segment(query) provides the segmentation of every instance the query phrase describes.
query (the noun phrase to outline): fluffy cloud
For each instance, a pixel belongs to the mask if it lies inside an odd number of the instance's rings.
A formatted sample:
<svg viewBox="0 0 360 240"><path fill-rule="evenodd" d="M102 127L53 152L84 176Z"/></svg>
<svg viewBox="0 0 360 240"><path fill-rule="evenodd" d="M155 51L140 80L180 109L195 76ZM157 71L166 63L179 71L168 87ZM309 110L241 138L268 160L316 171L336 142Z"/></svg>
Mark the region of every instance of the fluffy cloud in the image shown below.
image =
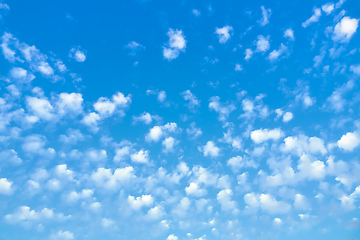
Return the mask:
<svg viewBox="0 0 360 240"><path fill-rule="evenodd" d="M302 22L302 27L306 28L307 27L311 24L315 22L318 22L320 18L321 14L321 9L319 8L315 8L314 11L313 15L303 23Z"/></svg>
<svg viewBox="0 0 360 240"><path fill-rule="evenodd" d="M130 155L131 161L137 163L141 163L145 164L149 163L149 151L147 150L141 150L137 152Z"/></svg>
<svg viewBox="0 0 360 240"><path fill-rule="evenodd" d="M167 45L163 47L163 54L164 58L170 61L178 57L181 51L185 51L186 45L186 41L184 36L182 30L174 30L170 28L167 34L169 38L169 41Z"/></svg>
<svg viewBox="0 0 360 240"><path fill-rule="evenodd" d="M220 152L220 148L217 147L213 141L208 141L205 146L201 147L199 147L199 151L203 152L204 156L216 157L218 156Z"/></svg>
<svg viewBox="0 0 360 240"><path fill-rule="evenodd" d="M269 36L265 37L261 35L260 34L257 38L256 45L256 51L259 52L265 52L269 50L270 48Z"/></svg>
<svg viewBox="0 0 360 240"><path fill-rule="evenodd" d="M287 152L294 153L300 156L304 153L315 154L320 154L325 155L327 152L327 150L322 139L315 137L310 137L310 138L304 135L301 135L297 136L290 136L284 139L284 143L282 147L282 151Z"/></svg>
<svg viewBox="0 0 360 240"><path fill-rule="evenodd" d="M8 223L15 224L29 224L33 222L39 222L44 220L47 221L52 220L61 221L71 217L72 216L64 216L64 214L60 213L55 213L52 209L44 208L43 209L39 211L31 210L30 207L26 206L20 206L13 214L9 214L5 215L5 219Z"/></svg>
<svg viewBox="0 0 360 240"><path fill-rule="evenodd" d="M50 120L54 118L54 109L50 102L46 99L45 98L31 97L27 97L26 100L27 105L29 110L34 114L41 119L48 120Z"/></svg>
<svg viewBox="0 0 360 240"><path fill-rule="evenodd" d="M291 28L289 28L285 30L284 33L284 37L288 38L293 41L294 39L295 41L294 32Z"/></svg>
<svg viewBox="0 0 360 240"><path fill-rule="evenodd" d="M140 197L135 197L130 195L128 198L128 202L131 208L135 210L138 210L145 206L146 207L148 207L152 205L154 201L151 195L143 195Z"/></svg>
<svg viewBox="0 0 360 240"><path fill-rule="evenodd" d="M286 54L288 49L285 45L281 44L281 45L278 50L272 50L274 51L270 52L269 57L268 57L270 61L275 61L282 55Z"/></svg>
<svg viewBox="0 0 360 240"><path fill-rule="evenodd" d="M60 93L59 96L58 100L56 104L56 108L60 116L68 115L66 116L73 115L75 116L81 114L83 110L83 101L82 94L78 93Z"/></svg>
<svg viewBox="0 0 360 240"><path fill-rule="evenodd" d="M291 208L291 205L285 202L281 201L277 201L274 197L269 194L261 194L249 193L244 196L244 200L248 207L255 209L259 208L264 211L271 214L284 214L289 212Z"/></svg>
<svg viewBox="0 0 360 240"><path fill-rule="evenodd" d="M167 137L169 138L164 139L162 143L163 147L164 147L163 150L165 152L171 152L173 151L175 146L178 142L177 140L172 137Z"/></svg>
<svg viewBox="0 0 360 240"><path fill-rule="evenodd" d="M253 141L254 142L258 144L269 140L277 140L281 138L284 134L281 130L281 129L276 128L276 129L269 130L267 129L260 129L252 131L250 136Z"/></svg>
<svg viewBox="0 0 360 240"><path fill-rule="evenodd" d="M213 96L215 97L210 98L209 109L211 109L218 113L219 115L219 120L222 121L226 121L232 111L233 111L237 108L232 104L224 104L220 102L220 98L217 96Z"/></svg>
<svg viewBox="0 0 360 240"><path fill-rule="evenodd" d="M217 34L219 39L219 43L223 44L227 42L230 38L232 34L233 30L233 28L232 27L227 25L228 26L225 26L221 28L216 28L216 29L215 33Z"/></svg>
<svg viewBox="0 0 360 240"><path fill-rule="evenodd" d="M147 112L143 112L140 116L136 117L137 116L133 116L133 122L135 123L139 122L143 122L143 123L148 125L152 123L153 119L152 115L151 114Z"/></svg>
<svg viewBox="0 0 360 240"><path fill-rule="evenodd" d="M227 165L231 167L234 170L232 171L237 171L245 167L249 168L249 167L253 168L257 168L259 166L253 160L249 160L245 159L244 158L240 156L235 156L237 157L233 157L228 160Z"/></svg>
<svg viewBox="0 0 360 240"><path fill-rule="evenodd" d="M110 169L102 168L98 168L95 172L91 174L91 178L95 183L97 186L106 190L115 190L119 188L123 184L128 182L132 179L136 178L133 167L129 166L128 167L115 169L114 173L112 175L112 170Z"/></svg>
<svg viewBox="0 0 360 240"><path fill-rule="evenodd" d="M13 184L10 180L9 182L6 178L0 178L0 194L7 195L9 195L13 193Z"/></svg>
<svg viewBox="0 0 360 240"><path fill-rule="evenodd" d="M199 107L200 103L200 102L197 98L190 90L187 90L181 93L181 94L184 99L184 100L188 101L187 107L191 110L196 109L194 108Z"/></svg>
<svg viewBox="0 0 360 240"><path fill-rule="evenodd" d="M146 141L151 142L157 142L162 138L165 136L166 136L171 133L175 133L179 130L176 123L172 122L170 123L168 123L162 126L154 126L154 127L150 129L149 133L145 136Z"/></svg>
<svg viewBox="0 0 360 240"><path fill-rule="evenodd" d="M227 189L220 191L217 195L217 199L221 206L221 209L224 211L236 211L236 202L231 200L231 196L233 195L232 190L228 189Z"/></svg>
<svg viewBox="0 0 360 240"><path fill-rule="evenodd" d="M359 20L354 18L346 17L345 17L338 23L337 23L334 29L333 38L334 41L346 42L350 41L350 40L356 31L358 27L358 24Z"/></svg>
<svg viewBox="0 0 360 240"><path fill-rule="evenodd" d="M263 26L267 25L269 23L269 19L271 15L271 9L267 9L263 6L261 6L262 14L262 18L260 22L260 25Z"/></svg>
<svg viewBox="0 0 360 240"><path fill-rule="evenodd" d="M125 115L124 110L126 108L131 104L131 95L129 95L125 97L123 93L119 92L117 92L117 93L113 95L111 100L105 97L103 97L99 98L97 102L94 105L94 109L98 112L101 117L107 117L113 115L116 110L118 110L120 115L123 116Z"/></svg>
<svg viewBox="0 0 360 240"><path fill-rule="evenodd" d="M61 231L61 230L56 233L52 234L50 237L51 240L70 240L74 239L74 234L72 232L68 231Z"/></svg>
<svg viewBox="0 0 360 240"><path fill-rule="evenodd" d="M75 47L70 50L69 57L73 58L78 62L84 62L86 59L86 51L81 49L81 47Z"/></svg>
<svg viewBox="0 0 360 240"><path fill-rule="evenodd" d="M325 15L328 15L332 13L334 9L334 4L332 3L327 3L323 5L322 5L321 9L327 14Z"/></svg>
<svg viewBox="0 0 360 240"><path fill-rule="evenodd" d="M358 133L356 132L349 132L347 133L341 137L341 139L337 141L337 146L342 149L346 151L352 151L357 147L360 145L360 137Z"/></svg>

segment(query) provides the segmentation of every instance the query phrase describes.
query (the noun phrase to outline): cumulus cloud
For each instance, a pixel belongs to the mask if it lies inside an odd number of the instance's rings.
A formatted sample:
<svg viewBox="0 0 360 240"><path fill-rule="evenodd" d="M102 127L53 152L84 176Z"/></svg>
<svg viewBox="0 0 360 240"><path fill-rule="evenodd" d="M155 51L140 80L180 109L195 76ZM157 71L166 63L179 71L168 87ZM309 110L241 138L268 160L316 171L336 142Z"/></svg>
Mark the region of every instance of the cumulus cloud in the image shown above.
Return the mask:
<svg viewBox="0 0 360 240"><path fill-rule="evenodd" d="M198 107L200 106L200 100L198 100L198 99L193 93L192 94L190 90L187 90L183 92L182 91L181 95L184 99L184 100L188 101L187 107L191 110L193 110Z"/></svg>
<svg viewBox="0 0 360 240"><path fill-rule="evenodd" d="M68 231L61 231L61 230L56 233L52 234L50 237L51 240L70 240L74 239L74 234L72 232Z"/></svg>
<svg viewBox="0 0 360 240"><path fill-rule="evenodd" d="M327 14L325 15L328 15L332 13L335 8L333 3L327 3L323 5L322 5L321 9Z"/></svg>
<svg viewBox="0 0 360 240"><path fill-rule="evenodd" d="M69 57L74 59L78 62L84 62L86 59L86 51L84 50L80 47L75 47L70 50Z"/></svg>
<svg viewBox="0 0 360 240"><path fill-rule="evenodd" d="M6 179L8 178L0 178L0 194L7 195L8 195L12 194L14 189L13 188L13 183L10 181Z"/></svg>
<svg viewBox="0 0 360 240"><path fill-rule="evenodd" d="M217 96L215 96L210 98L209 109L211 109L218 113L219 115L219 120L222 121L226 121L232 111L233 111L237 108L232 104L225 104L220 102L220 98Z"/></svg>
<svg viewBox="0 0 360 240"><path fill-rule="evenodd" d="M219 43L223 44L227 42L230 38L232 34L233 30L234 29L230 26L227 25L221 28L216 28L216 29L215 33L217 34L219 39Z"/></svg>
<svg viewBox="0 0 360 240"><path fill-rule="evenodd" d="M323 140L317 137L309 137L304 135L300 135L298 136L290 136L284 139L284 143L281 147L282 151L296 154L300 156L305 153L312 154L319 154L324 155L328 152L326 148Z"/></svg>
<svg viewBox="0 0 360 240"><path fill-rule="evenodd" d="M145 140L149 142L157 142L162 138L165 136L169 135L171 133L176 133L180 130L179 129L176 123L172 122L170 123L168 123L162 126L154 126L154 127L150 129L149 133L145 136Z"/></svg>
<svg viewBox="0 0 360 240"><path fill-rule="evenodd" d="M336 41L345 42L349 42L352 37L355 33L358 27L358 23L359 21L358 19L347 17L343 17L340 22L336 24L333 34L333 40Z"/></svg>
<svg viewBox="0 0 360 240"><path fill-rule="evenodd" d="M277 129L268 130L270 129L260 129L252 131L250 136L253 141L254 142L258 144L270 140L277 140L281 138L284 134L279 128L275 128Z"/></svg>
<svg viewBox="0 0 360 240"><path fill-rule="evenodd" d="M288 50L287 46L286 46L282 44L281 45L278 50L274 50L271 52L270 53L268 57L270 61L275 61L282 55L286 54Z"/></svg>
<svg viewBox="0 0 360 240"><path fill-rule="evenodd" d="M142 208L143 207L148 207L152 205L154 201L151 195L143 195L139 197L134 198L136 197L130 195L129 197L128 195L128 202L130 206L133 210L138 210Z"/></svg>
<svg viewBox="0 0 360 240"><path fill-rule="evenodd" d="M303 23L302 22L302 27L306 28L307 27L311 24L315 22L318 22L320 18L321 14L321 9L319 8L315 8L314 11L313 15Z"/></svg>
<svg viewBox="0 0 360 240"><path fill-rule="evenodd" d="M256 51L259 52L265 52L269 50L270 48L269 36L265 37L261 35L260 34L257 38L256 45Z"/></svg>
<svg viewBox="0 0 360 240"><path fill-rule="evenodd" d="M250 208L257 209L259 208L265 212L269 213L270 214L284 214L289 212L291 208L291 205L283 201L279 201L269 194L263 194L249 193L244 196L244 200L248 207Z"/></svg>
<svg viewBox="0 0 360 240"><path fill-rule="evenodd" d="M294 33L294 31L290 28L289 28L285 30L284 33L284 37L285 37L293 41L295 40Z"/></svg>
<svg viewBox="0 0 360 240"><path fill-rule="evenodd" d="M112 173L112 169L100 168L99 168L94 172L91 174L91 178L98 187L102 189L109 190L115 190L119 188L124 184L128 183L132 179L136 178L133 167L129 166L128 167L122 168L116 168L114 172L115 173Z"/></svg>
<svg viewBox="0 0 360 240"><path fill-rule="evenodd" d="M147 112L143 112L142 114L137 117L138 116L133 116L133 122L135 123L139 122L143 122L143 123L148 125L152 123L153 119L153 118L151 114Z"/></svg>
<svg viewBox="0 0 360 240"><path fill-rule="evenodd" d="M263 6L261 6L262 14L262 18L260 22L259 20L260 25L263 26L267 25L269 23L269 19L271 15L271 9L267 9Z"/></svg>
<svg viewBox="0 0 360 240"><path fill-rule="evenodd" d="M252 50L248 48L248 49L245 50L245 58L243 59L247 60L251 59L253 55L253 51Z"/></svg>
<svg viewBox="0 0 360 240"><path fill-rule="evenodd" d="M360 135L356 132L348 132L340 138L341 139L337 141L337 146L342 149L350 152L360 145Z"/></svg>
<svg viewBox="0 0 360 240"><path fill-rule="evenodd" d="M149 151L147 150L143 150L143 149L130 155L131 161L137 163L141 163L145 164L149 163Z"/></svg>
<svg viewBox="0 0 360 240"><path fill-rule="evenodd" d="M163 54L164 58L170 61L178 57L180 53L180 52L184 52L186 47L186 42L185 37L183 34L182 30L174 30L170 28L167 34L169 38L169 41L167 45L163 47Z"/></svg>
<svg viewBox="0 0 360 240"><path fill-rule="evenodd" d="M199 147L199 151L203 152L204 156L216 157L218 156L220 152L220 148L217 147L213 141L208 141L205 146L201 147Z"/></svg>

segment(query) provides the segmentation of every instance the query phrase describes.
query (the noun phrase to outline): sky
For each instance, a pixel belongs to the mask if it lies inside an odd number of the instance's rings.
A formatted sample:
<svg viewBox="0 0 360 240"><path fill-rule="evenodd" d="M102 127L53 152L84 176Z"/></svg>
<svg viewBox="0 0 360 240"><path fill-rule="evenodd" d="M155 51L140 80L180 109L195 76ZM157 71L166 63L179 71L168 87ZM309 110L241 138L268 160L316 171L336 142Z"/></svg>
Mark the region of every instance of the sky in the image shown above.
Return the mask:
<svg viewBox="0 0 360 240"><path fill-rule="evenodd" d="M47 0L0 0L0 240L34 240L157 239L162 240L297 239L360 240L360 57L360 1L342 0L334 2L307 0L280 1L146 0L121 1Z"/></svg>

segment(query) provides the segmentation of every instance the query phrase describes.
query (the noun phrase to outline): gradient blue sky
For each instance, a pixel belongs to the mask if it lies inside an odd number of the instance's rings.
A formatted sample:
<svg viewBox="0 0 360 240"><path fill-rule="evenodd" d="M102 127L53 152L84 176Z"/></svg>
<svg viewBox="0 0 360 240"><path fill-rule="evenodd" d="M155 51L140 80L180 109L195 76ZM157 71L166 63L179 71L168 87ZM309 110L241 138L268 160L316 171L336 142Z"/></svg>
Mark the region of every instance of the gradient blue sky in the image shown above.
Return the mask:
<svg viewBox="0 0 360 240"><path fill-rule="evenodd" d="M360 64L360 37L358 27L360 16L360 2L353 0L335 2L317 1L176 1L144 0L124 1L106 0L101 2L54 0L18 1L0 0L0 239L59 240L128 239L199 240L226 239L308 239L351 240L360 239L360 96L359 92Z"/></svg>

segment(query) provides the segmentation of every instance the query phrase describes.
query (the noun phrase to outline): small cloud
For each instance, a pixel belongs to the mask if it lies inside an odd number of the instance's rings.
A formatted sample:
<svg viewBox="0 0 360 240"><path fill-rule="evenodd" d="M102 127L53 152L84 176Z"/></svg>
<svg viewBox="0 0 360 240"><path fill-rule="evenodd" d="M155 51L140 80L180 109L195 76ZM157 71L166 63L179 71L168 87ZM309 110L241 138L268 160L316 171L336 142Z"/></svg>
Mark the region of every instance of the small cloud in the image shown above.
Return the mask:
<svg viewBox="0 0 360 240"><path fill-rule="evenodd" d="M69 57L73 58L78 62L84 62L86 59L86 51L81 49L81 47L75 47L70 50Z"/></svg>

